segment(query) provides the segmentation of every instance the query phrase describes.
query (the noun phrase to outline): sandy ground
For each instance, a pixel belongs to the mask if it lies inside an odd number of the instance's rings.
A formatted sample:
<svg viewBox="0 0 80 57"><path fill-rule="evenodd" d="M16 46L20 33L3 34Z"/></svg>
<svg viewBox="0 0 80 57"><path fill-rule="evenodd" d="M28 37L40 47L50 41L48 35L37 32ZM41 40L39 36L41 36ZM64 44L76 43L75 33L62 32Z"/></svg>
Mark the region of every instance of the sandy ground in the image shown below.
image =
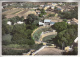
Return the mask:
<svg viewBox="0 0 80 57"><path fill-rule="evenodd" d="M62 55L63 50L59 50L61 49L50 47L52 48L48 47L45 47L45 48L41 50L41 51L36 54L37 55Z"/></svg>

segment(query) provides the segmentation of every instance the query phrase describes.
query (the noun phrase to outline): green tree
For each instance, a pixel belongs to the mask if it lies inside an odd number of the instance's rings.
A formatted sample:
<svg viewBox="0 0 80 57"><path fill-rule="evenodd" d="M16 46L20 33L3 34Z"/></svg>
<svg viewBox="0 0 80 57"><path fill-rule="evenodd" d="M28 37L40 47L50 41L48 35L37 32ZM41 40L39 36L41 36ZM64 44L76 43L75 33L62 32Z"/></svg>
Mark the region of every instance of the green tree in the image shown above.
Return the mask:
<svg viewBox="0 0 80 57"><path fill-rule="evenodd" d="M60 22L56 23L53 25L52 26L53 29L56 29L57 32L63 31L63 30L67 29L67 23L65 22Z"/></svg>
<svg viewBox="0 0 80 57"><path fill-rule="evenodd" d="M57 36L55 37L56 41L54 42L56 42L58 46L62 47L63 41L65 44L65 46L69 46L72 45L72 44L77 36L77 31L73 29L69 29L59 32Z"/></svg>
<svg viewBox="0 0 80 57"><path fill-rule="evenodd" d="M41 14L39 14L39 17L44 17L42 16L47 14L46 13L44 9L39 10L41 11Z"/></svg>
<svg viewBox="0 0 80 57"><path fill-rule="evenodd" d="M62 24L62 25L60 25L60 23L57 23L57 26L56 27L54 26L54 27L58 32L57 36L55 37L55 39L53 39L53 41L55 44L59 46L62 47L63 42L64 43L64 46L69 46L72 45L76 37L77 38L78 35L78 25L75 25L73 24L73 25L69 25L67 24L67 26L66 29L60 30L60 28L63 28L63 26L66 26ZM58 25L59 25L59 26ZM53 26L52 26L53 27ZM61 26L62 26L62 27ZM59 30L60 30L60 31Z"/></svg>
<svg viewBox="0 0 80 57"><path fill-rule="evenodd" d="M14 25L12 32L13 37L12 38L12 42L16 44L26 44L30 45L34 44L34 41L31 37L32 30L27 28L26 25L27 24L18 24ZM28 26L29 28L29 25Z"/></svg>
<svg viewBox="0 0 80 57"><path fill-rule="evenodd" d="M12 31L13 27L12 26L7 24L7 21L9 21L5 19L3 20L2 21L2 35L7 34L8 34Z"/></svg>
<svg viewBox="0 0 80 57"><path fill-rule="evenodd" d="M39 19L39 17L34 15L35 14L29 14L27 17L27 21L26 19L28 25L29 24L33 24L38 25L40 17Z"/></svg>
<svg viewBox="0 0 80 57"><path fill-rule="evenodd" d="M58 11L59 16L63 19L66 18L66 19L70 19L74 18L78 19L78 7L75 7L69 11L66 11L62 12ZM74 9L74 10L73 11L73 9Z"/></svg>

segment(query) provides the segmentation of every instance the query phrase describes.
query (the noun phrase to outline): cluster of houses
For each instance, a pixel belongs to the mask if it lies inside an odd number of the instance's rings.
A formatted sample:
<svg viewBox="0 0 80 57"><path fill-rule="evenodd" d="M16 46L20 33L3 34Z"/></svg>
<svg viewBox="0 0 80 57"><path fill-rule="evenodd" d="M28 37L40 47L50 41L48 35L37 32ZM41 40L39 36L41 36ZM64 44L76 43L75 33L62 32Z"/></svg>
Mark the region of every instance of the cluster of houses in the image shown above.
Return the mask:
<svg viewBox="0 0 80 57"><path fill-rule="evenodd" d="M72 20L68 20L67 23L70 24L78 24L78 19L74 18Z"/></svg>

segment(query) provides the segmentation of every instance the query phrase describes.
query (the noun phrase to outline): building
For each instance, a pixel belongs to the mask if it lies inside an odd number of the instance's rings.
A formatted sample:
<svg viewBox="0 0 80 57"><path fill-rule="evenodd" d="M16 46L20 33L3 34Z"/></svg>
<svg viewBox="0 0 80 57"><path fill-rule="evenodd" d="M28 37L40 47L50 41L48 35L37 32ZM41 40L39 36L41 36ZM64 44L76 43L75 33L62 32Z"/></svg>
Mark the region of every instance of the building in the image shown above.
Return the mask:
<svg viewBox="0 0 80 57"><path fill-rule="evenodd" d="M72 21L76 23L77 24L78 24L78 20L75 18L73 18Z"/></svg>
<svg viewBox="0 0 80 57"><path fill-rule="evenodd" d="M51 20L47 19L44 20L45 25L50 25Z"/></svg>
<svg viewBox="0 0 80 57"><path fill-rule="evenodd" d="M18 21L17 24L23 24L25 22Z"/></svg>
<svg viewBox="0 0 80 57"><path fill-rule="evenodd" d="M54 6L50 6L52 7L50 8L54 10L55 7Z"/></svg>
<svg viewBox="0 0 80 57"><path fill-rule="evenodd" d="M44 5L40 5L40 7L44 7Z"/></svg>
<svg viewBox="0 0 80 57"><path fill-rule="evenodd" d="M43 26L44 24L45 23L39 22L39 26Z"/></svg>
<svg viewBox="0 0 80 57"><path fill-rule="evenodd" d="M52 6L57 6L59 4L55 3L52 3Z"/></svg>
<svg viewBox="0 0 80 57"><path fill-rule="evenodd" d="M45 6L44 9L45 10L46 10L51 6L47 5L49 6Z"/></svg>
<svg viewBox="0 0 80 57"><path fill-rule="evenodd" d="M13 23L9 21L8 20L7 24L10 25Z"/></svg>
<svg viewBox="0 0 80 57"><path fill-rule="evenodd" d="M67 23L70 24L78 24L78 20L75 18L71 19L73 20L68 20Z"/></svg>
<svg viewBox="0 0 80 57"><path fill-rule="evenodd" d="M45 18L44 23L43 22L39 22L39 26L43 26L50 25L54 25L56 23L51 21L52 20L46 19Z"/></svg>
<svg viewBox="0 0 80 57"><path fill-rule="evenodd" d="M36 13L39 14L42 12L40 10L36 10Z"/></svg>

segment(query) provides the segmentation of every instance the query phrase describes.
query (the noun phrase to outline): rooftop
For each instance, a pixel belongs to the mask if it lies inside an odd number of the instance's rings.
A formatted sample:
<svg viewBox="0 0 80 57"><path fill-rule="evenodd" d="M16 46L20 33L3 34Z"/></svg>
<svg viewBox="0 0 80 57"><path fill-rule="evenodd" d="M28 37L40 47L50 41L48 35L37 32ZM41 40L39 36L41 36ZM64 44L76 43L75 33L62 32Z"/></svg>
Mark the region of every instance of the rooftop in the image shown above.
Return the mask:
<svg viewBox="0 0 80 57"><path fill-rule="evenodd" d="M51 20L47 19L45 19L44 22L51 22Z"/></svg>

